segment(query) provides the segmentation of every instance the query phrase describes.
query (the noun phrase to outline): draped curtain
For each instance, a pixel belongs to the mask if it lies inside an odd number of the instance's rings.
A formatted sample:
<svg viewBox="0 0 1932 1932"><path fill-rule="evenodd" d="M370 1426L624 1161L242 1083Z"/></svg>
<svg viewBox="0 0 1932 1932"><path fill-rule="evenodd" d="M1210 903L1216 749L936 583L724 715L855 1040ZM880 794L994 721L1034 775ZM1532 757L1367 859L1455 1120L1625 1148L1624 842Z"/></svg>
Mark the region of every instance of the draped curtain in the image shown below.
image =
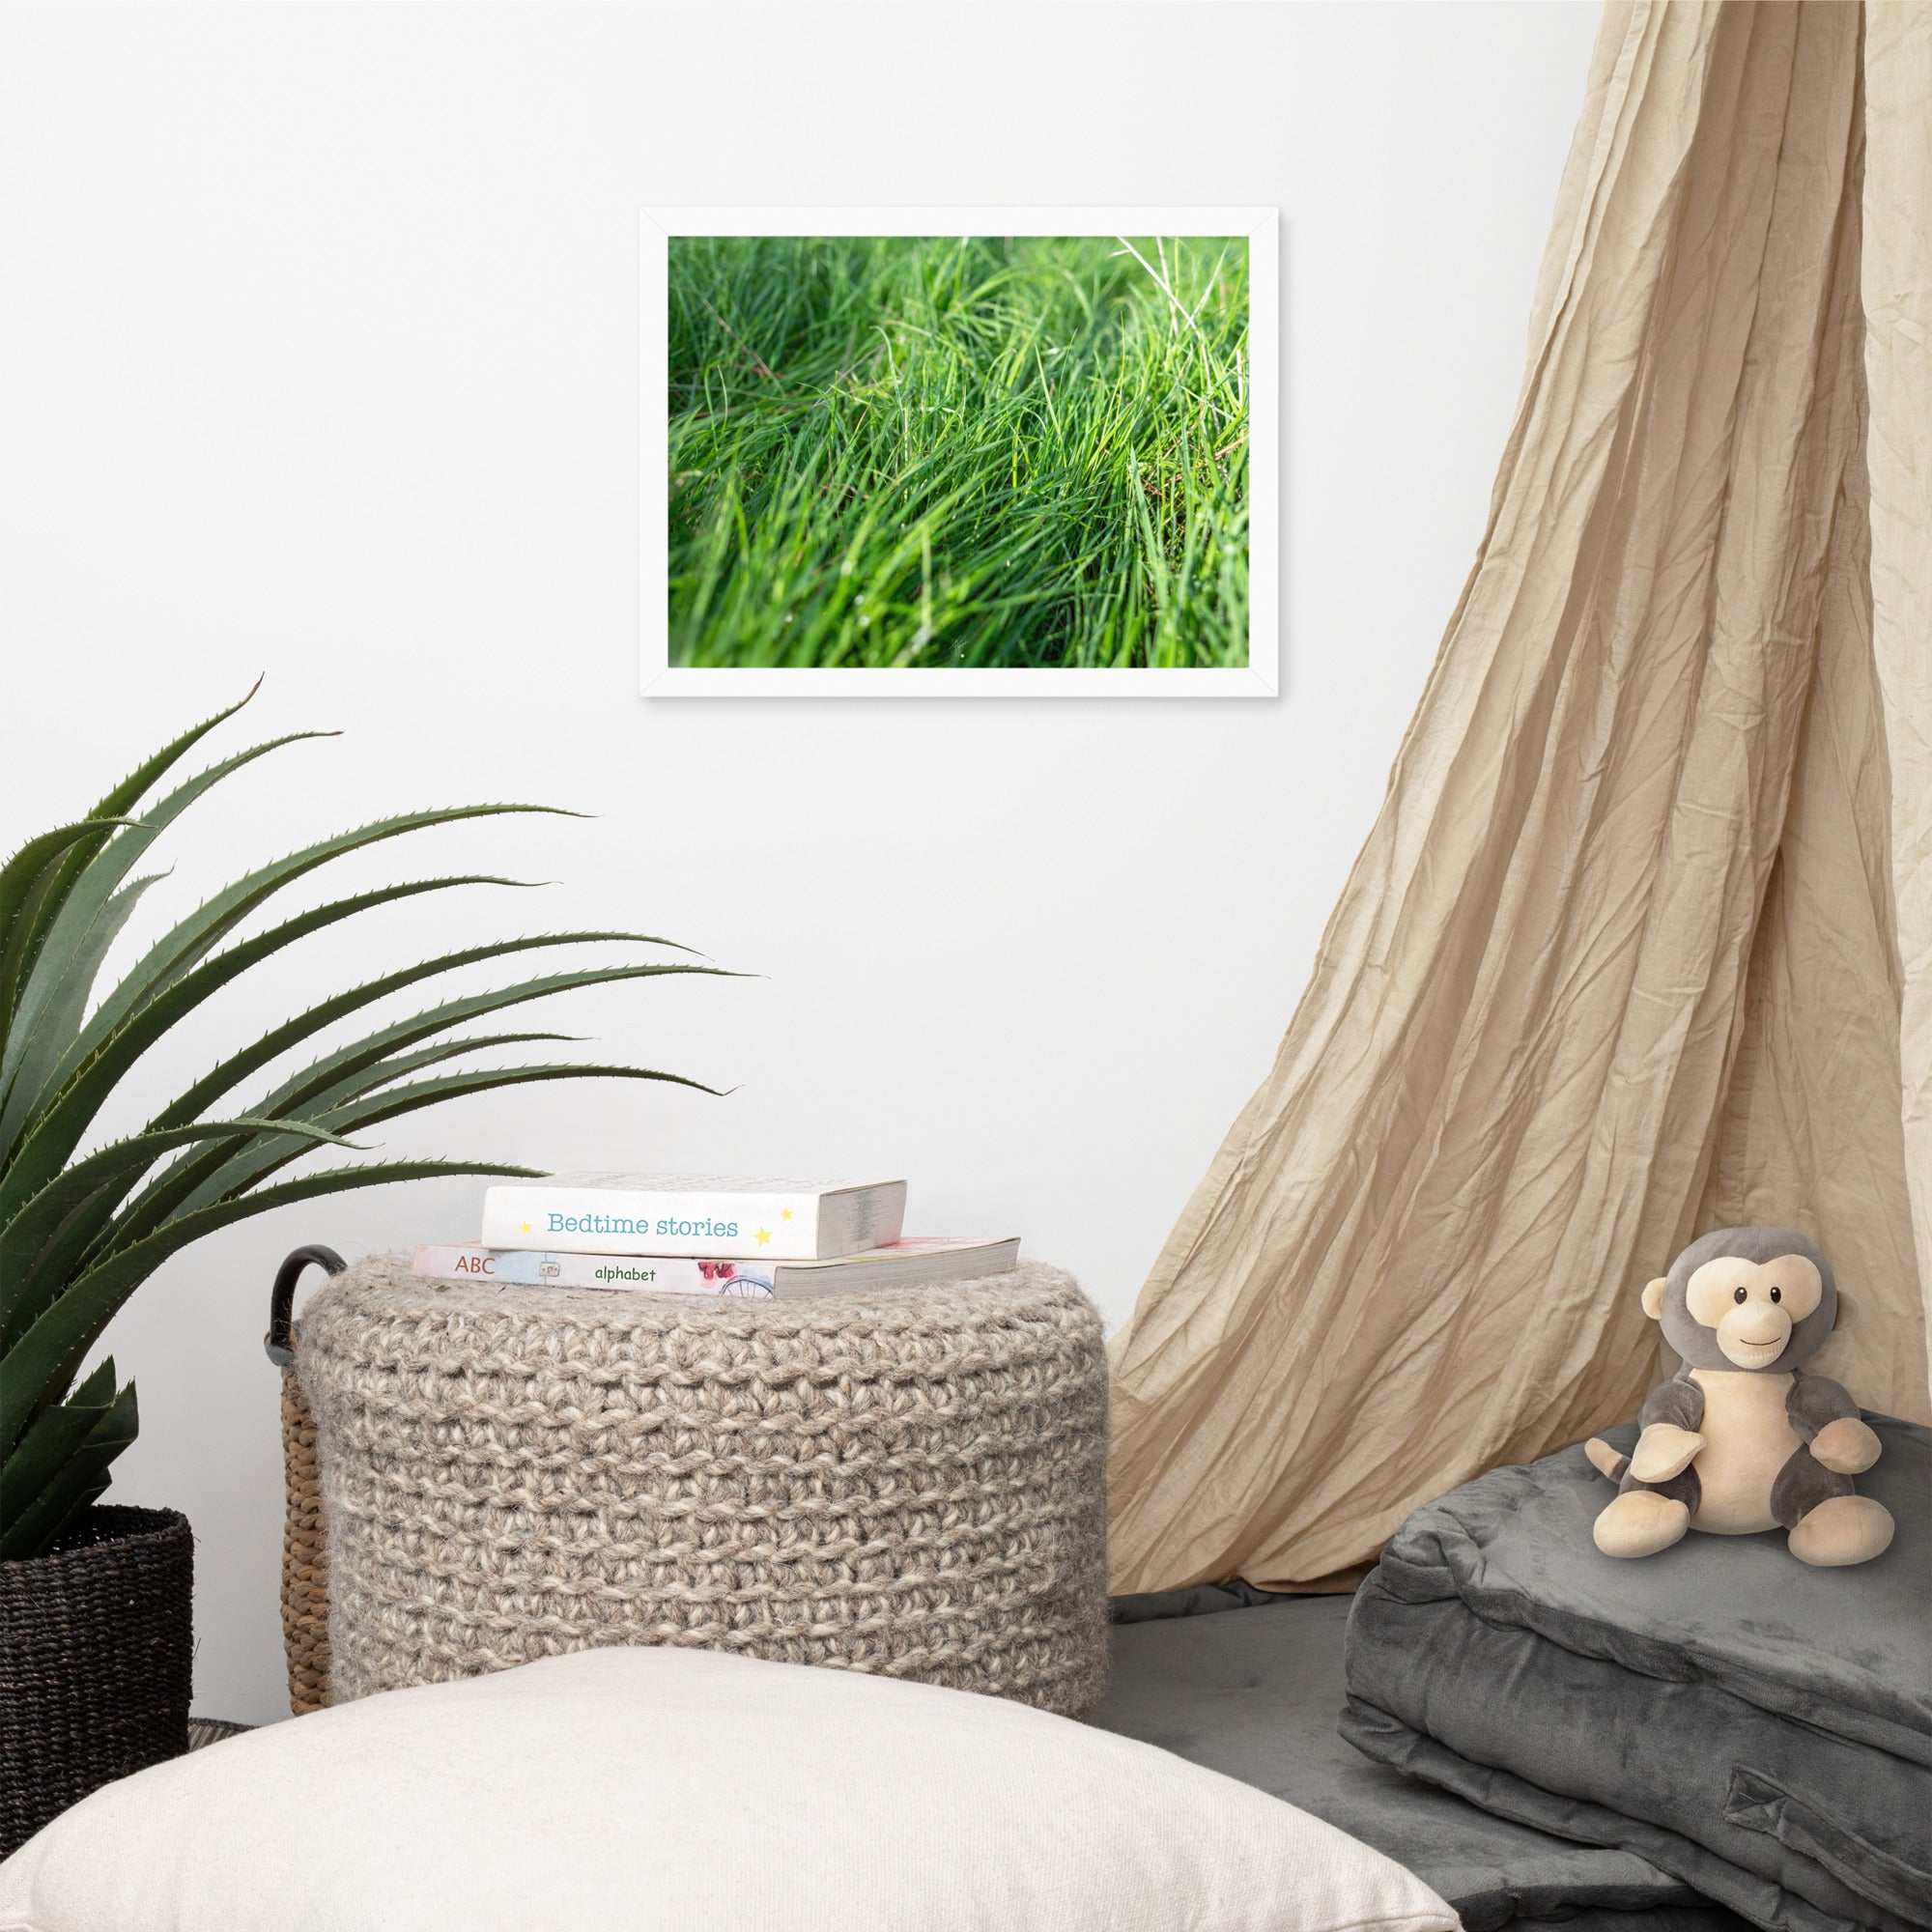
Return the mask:
<svg viewBox="0 0 1932 1932"><path fill-rule="evenodd" d="M1272 1070L1228 1136L1114 1343L1113 1587L1136 1591L1237 1576L1272 1589L1344 1588L1412 1508L1497 1463L1532 1459L1631 1414L1668 1364L1637 1293L1701 1229L1760 1220L1803 1229L1831 1256L1854 1315L1818 1361L1869 1407L1932 1420L1926 1321L1932 1266L1932 14L1928 0L1614 1L1607 9L1534 301L1528 363L1476 563Z"/></svg>

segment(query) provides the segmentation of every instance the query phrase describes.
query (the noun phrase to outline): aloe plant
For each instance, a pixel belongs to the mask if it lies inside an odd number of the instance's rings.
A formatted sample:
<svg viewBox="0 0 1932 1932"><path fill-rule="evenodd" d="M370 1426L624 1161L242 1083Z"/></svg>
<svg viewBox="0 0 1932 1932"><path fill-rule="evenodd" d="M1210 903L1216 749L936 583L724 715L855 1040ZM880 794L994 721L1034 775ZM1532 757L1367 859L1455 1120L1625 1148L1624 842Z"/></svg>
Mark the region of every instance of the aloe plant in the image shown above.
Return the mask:
<svg viewBox="0 0 1932 1932"><path fill-rule="evenodd" d="M545 1064L463 1069L448 1064L481 1049L569 1039L552 1032L458 1032L482 1019L553 994L606 982L722 970L696 963L607 963L526 978L487 992L452 995L327 1050L247 1105L226 1112L222 1103L250 1077L385 997L487 960L589 942L686 949L642 933L573 931L497 940L400 968L324 1001L229 1053L133 1133L79 1153L100 1110L142 1055L223 987L304 937L383 904L464 886L521 882L475 873L412 879L329 901L243 939L233 936L277 894L329 862L391 838L465 819L557 809L524 805L463 806L390 816L322 840L253 870L179 921L97 999L95 986L106 953L154 876L129 876L156 838L224 779L291 743L332 734L301 731L250 747L155 795L164 775L249 697L180 736L109 792L86 818L30 838L0 870L0 1561L43 1552L108 1488L111 1464L137 1435L136 1387L118 1384L112 1358L75 1378L113 1316L161 1262L206 1234L271 1208L351 1189L437 1176L531 1177L533 1169L465 1160L393 1160L337 1166L274 1180L293 1160L319 1147L356 1147L350 1134L441 1100L527 1082L587 1077L667 1081L715 1092L682 1076L620 1065Z"/></svg>

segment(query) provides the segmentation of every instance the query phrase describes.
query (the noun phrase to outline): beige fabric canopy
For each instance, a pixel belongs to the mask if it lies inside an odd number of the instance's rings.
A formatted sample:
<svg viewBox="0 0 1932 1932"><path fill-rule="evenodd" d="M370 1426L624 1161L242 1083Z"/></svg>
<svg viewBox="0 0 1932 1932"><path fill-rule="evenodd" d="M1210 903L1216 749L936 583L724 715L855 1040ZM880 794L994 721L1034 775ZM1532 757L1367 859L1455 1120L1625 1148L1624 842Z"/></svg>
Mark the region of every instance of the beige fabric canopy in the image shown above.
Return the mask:
<svg viewBox="0 0 1932 1932"><path fill-rule="evenodd" d="M1226 1139L1114 1345L1113 1572L1117 1591L1240 1576L1275 1589L1343 1585L1415 1506L1497 1463L1534 1458L1633 1413L1665 1365L1637 1293L1697 1231L1757 1220L1803 1229L1831 1256L1856 1316L1818 1361L1868 1407L1928 1420L1927 1287L1932 1284L1932 3L1691 4L1608 7L1535 299L1527 371L1476 564L1272 1071Z"/></svg>

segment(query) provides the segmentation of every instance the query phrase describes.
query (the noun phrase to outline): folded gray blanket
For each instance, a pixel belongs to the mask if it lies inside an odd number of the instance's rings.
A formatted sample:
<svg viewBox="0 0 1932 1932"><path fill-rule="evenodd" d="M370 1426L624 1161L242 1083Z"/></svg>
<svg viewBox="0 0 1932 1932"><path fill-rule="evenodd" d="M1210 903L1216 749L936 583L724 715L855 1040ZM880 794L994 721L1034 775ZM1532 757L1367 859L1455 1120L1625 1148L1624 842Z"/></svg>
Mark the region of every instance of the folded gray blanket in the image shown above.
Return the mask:
<svg viewBox="0 0 1932 1932"><path fill-rule="evenodd" d="M1607 1491L1577 1447L1525 1467L1498 1468L1415 1513L1355 1597L1347 1638L1345 1736L1369 1755L1438 1784L1495 1814L1584 1843L1631 1851L1772 1932L1919 1932L1932 1927L1932 1430L1871 1416L1885 1452L1860 1485L1892 1510L1898 1535L1884 1556L1855 1569L1810 1569L1790 1557L1781 1536L1693 1536L1651 1558L1617 1562L1595 1549L1590 1529ZM1610 1434L1627 1450L1634 1429Z"/></svg>
<svg viewBox="0 0 1932 1932"><path fill-rule="evenodd" d="M1576 1844L1497 1817L1433 1786L1366 1760L1342 1741L1335 1728L1343 1698L1343 1640L1350 1602L1345 1597L1285 1597L1235 1584L1116 1599L1112 1680L1093 1722L1152 1744L1277 1796L1337 1826L1408 1867L1456 1908L1467 1932L1749 1932L1745 1922L1636 1856Z"/></svg>

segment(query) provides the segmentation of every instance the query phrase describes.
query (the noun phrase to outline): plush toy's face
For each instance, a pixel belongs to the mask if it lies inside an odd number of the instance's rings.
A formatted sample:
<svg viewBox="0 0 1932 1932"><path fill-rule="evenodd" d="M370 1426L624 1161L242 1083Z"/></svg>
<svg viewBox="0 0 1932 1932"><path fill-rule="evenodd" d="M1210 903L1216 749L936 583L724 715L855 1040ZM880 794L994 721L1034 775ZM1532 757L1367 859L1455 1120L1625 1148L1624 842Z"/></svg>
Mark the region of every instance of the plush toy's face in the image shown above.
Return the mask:
<svg viewBox="0 0 1932 1932"><path fill-rule="evenodd" d="M1736 1367L1753 1370L1769 1368L1785 1350L1796 1321L1813 1313L1822 1298L1822 1274L1806 1256L1787 1253L1760 1264L1737 1256L1719 1257L1694 1270L1686 1286L1685 1306L1699 1326L1714 1331L1720 1350Z"/></svg>
<svg viewBox="0 0 1932 1932"><path fill-rule="evenodd" d="M1831 1267L1810 1240L1789 1231L1762 1228L1726 1229L1702 1236L1679 1256L1668 1276L1652 1282L1642 1296L1646 1313L1662 1322L1665 1337L1689 1366L1700 1368L1782 1374L1814 1352L1830 1335L1835 1319L1837 1298Z"/></svg>

